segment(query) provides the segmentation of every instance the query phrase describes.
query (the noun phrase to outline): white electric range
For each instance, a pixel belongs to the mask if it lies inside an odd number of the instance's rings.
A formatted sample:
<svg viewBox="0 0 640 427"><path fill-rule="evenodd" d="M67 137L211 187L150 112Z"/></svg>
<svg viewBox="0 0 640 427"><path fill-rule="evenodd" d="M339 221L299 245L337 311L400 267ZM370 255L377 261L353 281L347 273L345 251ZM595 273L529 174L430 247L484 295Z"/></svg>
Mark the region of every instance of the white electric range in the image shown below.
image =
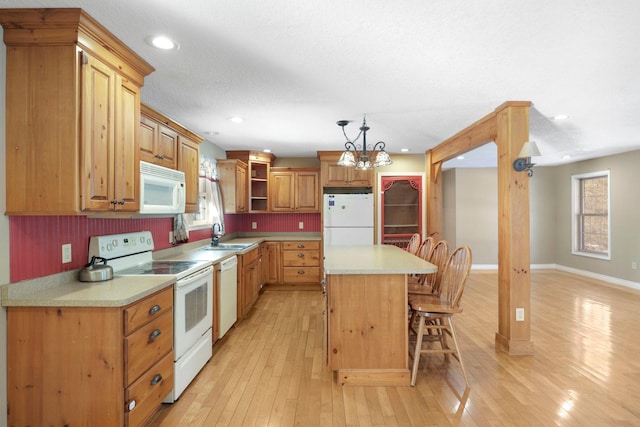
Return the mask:
<svg viewBox="0 0 640 427"><path fill-rule="evenodd" d="M193 379L212 356L213 294L213 269L211 261L173 260L153 260L154 245L151 231L149 231L90 237L89 260L93 255L107 259L107 264L111 265L115 275L126 276L159 275L176 277L176 283L174 291L174 388L163 402L168 403L175 402Z"/></svg>

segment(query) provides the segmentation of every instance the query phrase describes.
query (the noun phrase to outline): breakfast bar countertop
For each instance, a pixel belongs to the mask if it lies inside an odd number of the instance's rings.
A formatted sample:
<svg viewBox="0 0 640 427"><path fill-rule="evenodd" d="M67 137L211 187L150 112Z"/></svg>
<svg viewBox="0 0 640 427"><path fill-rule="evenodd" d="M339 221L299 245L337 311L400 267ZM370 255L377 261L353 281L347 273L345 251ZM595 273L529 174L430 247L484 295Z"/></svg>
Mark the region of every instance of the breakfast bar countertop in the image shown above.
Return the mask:
<svg viewBox="0 0 640 427"><path fill-rule="evenodd" d="M437 268L432 264L393 245L364 245L362 246L330 246L325 249L325 259L324 266L327 275L341 274L425 274L437 272Z"/></svg>

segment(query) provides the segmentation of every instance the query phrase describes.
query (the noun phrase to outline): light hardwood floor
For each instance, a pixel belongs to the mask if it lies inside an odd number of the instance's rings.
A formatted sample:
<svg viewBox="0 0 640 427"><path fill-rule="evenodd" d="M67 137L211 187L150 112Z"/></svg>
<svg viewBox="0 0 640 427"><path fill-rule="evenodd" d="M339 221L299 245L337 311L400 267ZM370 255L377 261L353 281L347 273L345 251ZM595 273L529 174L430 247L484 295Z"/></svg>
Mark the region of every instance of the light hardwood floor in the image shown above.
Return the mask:
<svg viewBox="0 0 640 427"><path fill-rule="evenodd" d="M472 385L466 391L459 365L453 358L447 365L441 357L423 357L415 387L342 387L335 384L332 374L324 367L322 345L322 294L315 291L267 291L262 294L248 318L238 323L223 340L215 345L213 358L175 404L163 406L149 423L154 426L447 426L640 426L640 292L612 287L594 280L558 271L534 271L532 275L532 337L535 352L534 356L510 356L494 351L494 337L497 326L497 273L471 273L463 298L464 312L455 318L463 356Z"/></svg>

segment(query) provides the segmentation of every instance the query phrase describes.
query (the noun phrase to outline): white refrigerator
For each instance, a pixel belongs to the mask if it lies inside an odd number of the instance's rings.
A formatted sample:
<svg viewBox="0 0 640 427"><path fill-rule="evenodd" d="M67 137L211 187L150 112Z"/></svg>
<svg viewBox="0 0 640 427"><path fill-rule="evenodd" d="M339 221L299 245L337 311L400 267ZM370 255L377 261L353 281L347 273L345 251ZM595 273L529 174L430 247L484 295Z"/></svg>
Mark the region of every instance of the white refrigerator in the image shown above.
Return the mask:
<svg viewBox="0 0 640 427"><path fill-rule="evenodd" d="M374 199L373 194L323 194L323 237L324 247L340 245L374 245Z"/></svg>

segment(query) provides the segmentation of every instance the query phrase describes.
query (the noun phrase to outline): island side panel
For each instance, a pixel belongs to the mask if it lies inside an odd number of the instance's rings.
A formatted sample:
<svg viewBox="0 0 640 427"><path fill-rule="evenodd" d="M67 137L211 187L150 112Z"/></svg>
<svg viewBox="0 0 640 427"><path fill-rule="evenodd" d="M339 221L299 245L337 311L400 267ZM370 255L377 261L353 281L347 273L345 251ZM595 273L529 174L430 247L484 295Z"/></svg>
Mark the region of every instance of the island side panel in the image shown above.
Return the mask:
<svg viewBox="0 0 640 427"><path fill-rule="evenodd" d="M328 321L328 356L329 368L334 371L349 369L380 370L408 370L407 295L405 274L386 275L382 274L355 274L353 275L327 275Z"/></svg>

